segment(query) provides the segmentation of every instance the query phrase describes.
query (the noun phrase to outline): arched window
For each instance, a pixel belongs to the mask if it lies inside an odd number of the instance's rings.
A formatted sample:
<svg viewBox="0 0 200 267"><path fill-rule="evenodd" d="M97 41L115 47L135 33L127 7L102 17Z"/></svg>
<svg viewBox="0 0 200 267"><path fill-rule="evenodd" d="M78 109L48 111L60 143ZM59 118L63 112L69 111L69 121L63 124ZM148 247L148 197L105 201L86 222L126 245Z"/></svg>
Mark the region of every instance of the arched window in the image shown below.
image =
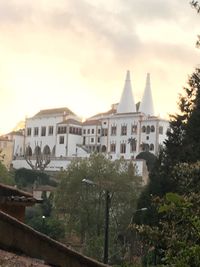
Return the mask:
<svg viewBox="0 0 200 267"><path fill-rule="evenodd" d="M52 156L55 156L56 145L55 147L55 144L52 150Z"/></svg>
<svg viewBox="0 0 200 267"><path fill-rule="evenodd" d="M32 156L32 150L30 146L29 145L26 149L26 156Z"/></svg>
<svg viewBox="0 0 200 267"><path fill-rule="evenodd" d="M142 151L149 151L149 144L145 143L143 143L142 146Z"/></svg>
<svg viewBox="0 0 200 267"><path fill-rule="evenodd" d="M125 143L121 143L120 146L120 153L125 154L126 152L126 144Z"/></svg>
<svg viewBox="0 0 200 267"><path fill-rule="evenodd" d="M149 134L150 132L150 126L148 125L146 129L146 133Z"/></svg>
<svg viewBox="0 0 200 267"><path fill-rule="evenodd" d="M142 126L142 132L145 133L146 131L146 127L144 126Z"/></svg>
<svg viewBox="0 0 200 267"><path fill-rule="evenodd" d="M149 151L149 144L145 144L145 151Z"/></svg>
<svg viewBox="0 0 200 267"><path fill-rule="evenodd" d="M150 144L150 146L149 150L152 151L154 150L154 144Z"/></svg>
<svg viewBox="0 0 200 267"><path fill-rule="evenodd" d="M34 154L37 155L41 155L41 148L38 146L36 146L35 149Z"/></svg>
<svg viewBox="0 0 200 267"><path fill-rule="evenodd" d="M151 125L151 132L155 132L155 126L153 125Z"/></svg>
<svg viewBox="0 0 200 267"><path fill-rule="evenodd" d="M105 145L103 145L101 149L102 152L106 152L107 149Z"/></svg>
<svg viewBox="0 0 200 267"><path fill-rule="evenodd" d="M46 145L43 150L43 154L46 155L50 155L51 153L50 149L48 145Z"/></svg>

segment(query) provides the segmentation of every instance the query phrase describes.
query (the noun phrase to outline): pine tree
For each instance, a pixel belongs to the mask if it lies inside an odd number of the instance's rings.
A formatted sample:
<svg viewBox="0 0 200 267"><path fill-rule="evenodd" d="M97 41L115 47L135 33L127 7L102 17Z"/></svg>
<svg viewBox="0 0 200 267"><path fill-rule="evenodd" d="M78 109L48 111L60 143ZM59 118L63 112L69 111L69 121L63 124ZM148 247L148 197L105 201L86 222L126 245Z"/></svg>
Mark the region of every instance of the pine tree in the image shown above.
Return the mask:
<svg viewBox="0 0 200 267"><path fill-rule="evenodd" d="M165 143L166 147L164 153L165 155L163 164L168 168L172 167L180 162L194 162L200 159L200 119L199 121L200 115L200 69L196 69L189 79L188 83L189 87L184 88L184 94L180 97L179 106L179 111L180 113L173 116L171 118L170 126L171 130L168 134L168 139Z"/></svg>
<svg viewBox="0 0 200 267"><path fill-rule="evenodd" d="M165 142L165 148L161 151L156 163L149 176L149 183L142 194L138 202L138 208L145 207L154 214L153 220L149 218L148 213L144 214L145 218L141 219L147 223L154 223L158 217L152 205L152 197L156 196L163 197L168 192L180 192L179 181L174 175L174 167L180 163L193 163L200 160L200 69L196 69L194 73L189 78L188 87L184 88L184 93L180 96L178 105L179 109L179 113L171 116L170 126L170 130L168 133L168 138Z"/></svg>

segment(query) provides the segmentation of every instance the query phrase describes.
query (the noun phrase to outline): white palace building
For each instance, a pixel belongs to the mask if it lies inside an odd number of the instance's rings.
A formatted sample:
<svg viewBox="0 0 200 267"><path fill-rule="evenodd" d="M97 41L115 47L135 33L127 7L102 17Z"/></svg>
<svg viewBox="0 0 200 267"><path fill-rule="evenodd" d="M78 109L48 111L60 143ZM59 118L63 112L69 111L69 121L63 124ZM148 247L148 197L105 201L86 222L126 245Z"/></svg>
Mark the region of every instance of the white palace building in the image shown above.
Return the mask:
<svg viewBox="0 0 200 267"><path fill-rule="evenodd" d="M123 158L129 160L134 160L139 153L143 151L148 151L156 155L158 154L160 145L164 142L169 125L168 121L157 116L155 116L150 82L150 74L147 74L146 83L143 97L141 103L136 104L133 96L129 70L127 72L124 87L119 104L113 104L111 108L108 112L98 114L82 122L79 117L67 108L63 108L42 110L32 117L26 119L24 134L16 137L12 136L14 144L13 151L13 159L12 164L14 168L19 168L23 167L30 168L25 159L26 155L34 161L34 155L41 154L50 158L50 163L47 165L46 170L57 171L61 169L66 169L69 163L75 158L80 158L87 157L94 151L105 153L112 160ZM142 165L136 162L140 173L142 173Z"/></svg>

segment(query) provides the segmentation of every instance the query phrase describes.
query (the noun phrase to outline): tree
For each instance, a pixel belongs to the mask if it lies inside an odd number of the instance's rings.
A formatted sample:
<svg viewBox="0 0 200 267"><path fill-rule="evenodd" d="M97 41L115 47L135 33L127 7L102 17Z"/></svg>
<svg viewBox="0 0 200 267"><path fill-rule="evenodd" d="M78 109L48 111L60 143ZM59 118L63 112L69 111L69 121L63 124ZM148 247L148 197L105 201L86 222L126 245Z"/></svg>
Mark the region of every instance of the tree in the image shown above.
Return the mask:
<svg viewBox="0 0 200 267"><path fill-rule="evenodd" d="M200 6L199 1L193 0L190 2L192 7L196 9L197 13L199 13L200 11ZM196 43L196 45L199 49L200 45L200 35L198 35L198 39Z"/></svg>
<svg viewBox="0 0 200 267"><path fill-rule="evenodd" d="M14 184L14 181L12 176L9 172L4 165L2 161L3 160L3 156L0 150L0 183L2 183L12 185Z"/></svg>
<svg viewBox="0 0 200 267"><path fill-rule="evenodd" d="M116 255L120 256L122 252L125 241L126 230L136 205L136 202L141 190L141 177L137 177L132 164L122 160L113 162L109 160L102 154L92 154L89 159L73 160L67 170L61 173L62 178L56 194L55 203L55 207L59 215L63 217L66 223L66 227L69 238L75 236L80 239L83 252L92 257L102 260L104 228L105 196L105 191L109 191L111 199L110 218L110 231L109 229L110 239L109 254L111 258L116 260ZM92 181L90 185L82 182L83 179L88 179ZM123 237L124 241L123 246L119 241L118 236Z"/></svg>
<svg viewBox="0 0 200 267"><path fill-rule="evenodd" d="M143 151L145 152L140 152L136 157L136 159L144 159L146 162L148 171L151 171L152 170L157 159L157 157L155 155L148 151Z"/></svg>
<svg viewBox="0 0 200 267"><path fill-rule="evenodd" d="M198 215L200 211L199 200L199 193L192 193L186 196L182 196L176 193L167 193L164 198L158 198L154 199L154 203L156 206L160 215L160 221L158 226L151 227L143 225L133 225L129 228L133 231L137 230L146 248L146 256L152 254L151 261L156 266L159 262L163 266L186 267L196 267L200 265L200 219Z"/></svg>
<svg viewBox="0 0 200 267"><path fill-rule="evenodd" d="M31 188L34 184L38 185L42 185L51 184L49 175L46 174L46 173L34 170L29 170L24 168L20 168L22 169L15 170L15 181L18 187L22 188L25 187L31 186Z"/></svg>
<svg viewBox="0 0 200 267"><path fill-rule="evenodd" d="M200 160L200 119L199 121L200 113L200 70L196 69L194 73L189 77L188 86L184 88L183 94L179 98L179 113L171 116L170 126L170 130L168 133L168 138L165 142L165 147L161 151L154 168L151 171L149 177L149 183L142 194L138 203L138 207L144 206L155 211L153 221L155 223L159 217L151 204L151 195L164 196L168 192L179 192L179 183L176 176L174 176L174 168L177 164L184 163L193 163ZM144 220L148 223L152 223L152 219L149 220L147 216Z"/></svg>
<svg viewBox="0 0 200 267"><path fill-rule="evenodd" d="M25 158L25 159L27 163L31 168L33 170L37 170L44 171L45 169L49 164L51 160L50 157L50 150L48 146L45 146L43 154L41 151L41 146L37 146L39 145L35 146L35 150L34 157L33 157L31 148L29 147L31 146L26 147Z"/></svg>
<svg viewBox="0 0 200 267"><path fill-rule="evenodd" d="M154 211L153 216L155 220L148 220L148 218L144 221L148 223L152 226L139 226L138 229L145 234L150 246L154 247L155 262L157 254L164 258L166 266L182 266L187 267L200 265L199 257L200 253L200 235L199 202L199 194L200 182L199 178L200 168L200 119L200 70L198 67L189 78L188 83L179 99L179 112L171 116L170 125L170 130L168 133L168 138L165 143L165 148L161 151L156 167L150 172L150 182L141 195L138 206L142 205L146 203L150 209ZM196 8L199 14L200 8L199 1L191 1L191 4ZM152 199L157 200L156 204ZM157 253L160 252L162 247L162 253ZM200 43L198 39L198 47Z"/></svg>
<svg viewBox="0 0 200 267"><path fill-rule="evenodd" d="M53 196L52 192L48 198L45 192L42 195L43 203L34 207L30 207L26 209L26 214L25 219L27 224L34 228L34 229L47 235L52 238L57 240L61 240L64 238L65 234L64 224L62 220L56 216L56 215L53 211Z"/></svg>

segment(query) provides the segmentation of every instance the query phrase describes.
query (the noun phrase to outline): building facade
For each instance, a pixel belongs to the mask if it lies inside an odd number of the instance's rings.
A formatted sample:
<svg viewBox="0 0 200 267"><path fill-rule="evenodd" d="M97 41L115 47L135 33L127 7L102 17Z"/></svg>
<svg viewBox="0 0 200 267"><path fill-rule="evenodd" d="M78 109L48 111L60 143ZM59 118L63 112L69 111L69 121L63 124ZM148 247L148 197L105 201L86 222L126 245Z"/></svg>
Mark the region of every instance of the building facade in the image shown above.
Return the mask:
<svg viewBox="0 0 200 267"><path fill-rule="evenodd" d="M156 155L159 153L159 149L163 144L167 136L166 134L169 129L169 122L155 115L154 112L150 80L150 74L147 75L144 93L141 103L136 105L133 96L130 76L130 72L127 71L124 87L119 104L114 104L108 112L97 114L83 122L77 115L67 108L51 109L41 111L31 118L27 118L25 126L25 132L21 147L23 147L23 153L18 153L19 146L14 145L13 152L13 168L29 167L24 157L34 160L37 155L41 155L45 158L50 158L50 162L47 167L47 170L58 170L62 168L66 168L73 158L79 158L88 157L93 151L105 153L112 160L123 158L127 160L135 160L137 155L141 152L148 151Z"/></svg>

